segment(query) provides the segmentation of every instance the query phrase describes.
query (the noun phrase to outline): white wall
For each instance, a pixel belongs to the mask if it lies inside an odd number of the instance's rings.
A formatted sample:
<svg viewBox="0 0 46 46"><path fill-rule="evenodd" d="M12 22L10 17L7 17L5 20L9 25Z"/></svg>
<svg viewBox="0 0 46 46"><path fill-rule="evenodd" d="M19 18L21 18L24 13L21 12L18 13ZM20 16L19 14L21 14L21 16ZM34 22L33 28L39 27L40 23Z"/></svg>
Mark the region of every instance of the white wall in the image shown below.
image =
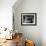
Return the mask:
<svg viewBox="0 0 46 46"><path fill-rule="evenodd" d="M41 38L42 42L42 46L46 46L46 0L42 0L41 3L41 27L40 25L41 31L41 36L42 40Z"/></svg>
<svg viewBox="0 0 46 46"><path fill-rule="evenodd" d="M25 38L28 37L26 38L31 39L35 41L36 46L46 46L46 0L19 0L21 1L17 0L19 1L15 3L13 7L13 11L14 15L15 19L14 17L15 23L14 21L15 26L15 30L18 30L18 32L22 32L23 33ZM21 26L21 13L37 13L37 26Z"/></svg>
<svg viewBox="0 0 46 46"><path fill-rule="evenodd" d="M18 0L18 2L17 1L13 7L14 18L15 22L14 21L15 26L15 30L18 30L18 32L22 32L25 39L26 38L36 41L35 42L36 46L41 46L41 35L40 24L41 12L41 1L39 0L21 0L23 1L19 0L21 1ZM21 13L37 13L37 25L35 26L22 26L21 23ZM19 4L17 3L19 2Z"/></svg>
<svg viewBox="0 0 46 46"><path fill-rule="evenodd" d="M0 0L0 27L6 27L10 29L12 28L12 7L16 1L17 0Z"/></svg>

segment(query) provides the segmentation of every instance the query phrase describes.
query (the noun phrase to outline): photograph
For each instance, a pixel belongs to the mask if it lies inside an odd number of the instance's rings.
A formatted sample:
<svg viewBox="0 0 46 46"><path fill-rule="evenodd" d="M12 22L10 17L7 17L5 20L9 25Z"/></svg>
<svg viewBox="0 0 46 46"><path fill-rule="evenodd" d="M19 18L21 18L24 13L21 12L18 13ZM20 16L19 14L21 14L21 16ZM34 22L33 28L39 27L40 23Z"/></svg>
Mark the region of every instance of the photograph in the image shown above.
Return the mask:
<svg viewBox="0 0 46 46"><path fill-rule="evenodd" d="M36 13L22 13L21 16L21 24L24 25L36 25L36 20L37 22L36 15L37 17Z"/></svg>

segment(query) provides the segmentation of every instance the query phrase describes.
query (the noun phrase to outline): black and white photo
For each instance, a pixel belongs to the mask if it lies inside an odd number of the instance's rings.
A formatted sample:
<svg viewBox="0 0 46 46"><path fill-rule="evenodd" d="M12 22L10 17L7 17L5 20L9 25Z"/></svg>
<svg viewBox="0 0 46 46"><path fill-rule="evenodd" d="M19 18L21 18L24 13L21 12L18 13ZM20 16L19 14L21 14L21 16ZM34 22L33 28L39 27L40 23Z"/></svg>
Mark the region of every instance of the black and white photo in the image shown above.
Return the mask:
<svg viewBox="0 0 46 46"><path fill-rule="evenodd" d="M36 25L36 20L37 22L36 17L36 13L22 13L21 16L21 24L24 25Z"/></svg>

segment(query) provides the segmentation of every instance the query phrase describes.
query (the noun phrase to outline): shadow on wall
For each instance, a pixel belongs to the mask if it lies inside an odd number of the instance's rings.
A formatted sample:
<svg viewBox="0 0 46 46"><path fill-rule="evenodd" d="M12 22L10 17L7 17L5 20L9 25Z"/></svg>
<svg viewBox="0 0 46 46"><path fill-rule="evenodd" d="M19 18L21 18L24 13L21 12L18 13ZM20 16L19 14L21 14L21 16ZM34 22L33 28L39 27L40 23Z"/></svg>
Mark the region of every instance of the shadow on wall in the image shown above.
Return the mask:
<svg viewBox="0 0 46 46"><path fill-rule="evenodd" d="M20 6L23 2L25 0L17 0L15 4L12 6L13 10L14 10Z"/></svg>
<svg viewBox="0 0 46 46"><path fill-rule="evenodd" d="M18 18L20 17L16 14L19 14L20 15L18 11L18 8L22 9L20 8L22 3L23 3L24 0L17 0L15 4L14 4L12 8L13 16L14 20L13 25L14 30L18 30L18 32L22 32L20 31L24 32L23 31L21 27L21 20L20 22L21 19L21 15L19 20ZM19 25L18 23L19 21ZM20 9L20 11L21 11L21 10ZM15 19L15 17L16 17L16 18ZM18 19L18 20L17 21L17 19ZM15 23L15 21L16 21L16 22Z"/></svg>

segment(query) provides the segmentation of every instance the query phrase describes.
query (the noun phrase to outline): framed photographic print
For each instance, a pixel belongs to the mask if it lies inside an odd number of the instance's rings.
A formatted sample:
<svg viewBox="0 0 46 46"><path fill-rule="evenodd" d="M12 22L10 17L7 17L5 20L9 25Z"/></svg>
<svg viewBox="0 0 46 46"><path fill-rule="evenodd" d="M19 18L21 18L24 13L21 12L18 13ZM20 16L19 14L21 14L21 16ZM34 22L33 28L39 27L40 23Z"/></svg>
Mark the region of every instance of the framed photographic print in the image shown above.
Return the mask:
<svg viewBox="0 0 46 46"><path fill-rule="evenodd" d="M21 13L21 25L36 25L37 23L37 13Z"/></svg>

